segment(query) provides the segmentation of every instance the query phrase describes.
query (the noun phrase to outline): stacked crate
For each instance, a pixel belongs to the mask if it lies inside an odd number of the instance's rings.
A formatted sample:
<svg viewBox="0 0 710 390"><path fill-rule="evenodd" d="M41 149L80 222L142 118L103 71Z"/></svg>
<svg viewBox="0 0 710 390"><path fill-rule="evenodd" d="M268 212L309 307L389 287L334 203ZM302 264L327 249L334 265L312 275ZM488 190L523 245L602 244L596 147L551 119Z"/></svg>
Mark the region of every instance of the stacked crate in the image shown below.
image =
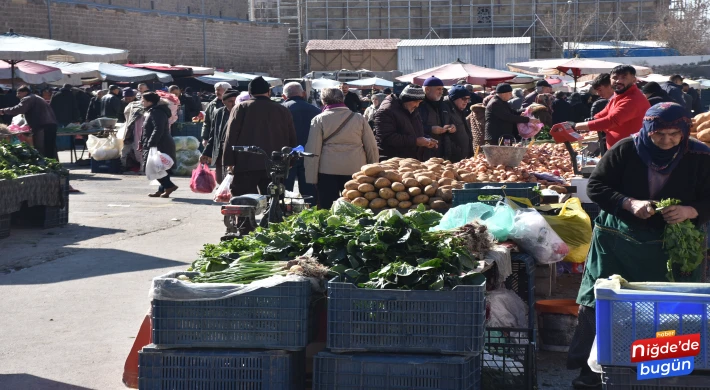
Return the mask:
<svg viewBox="0 0 710 390"><path fill-rule="evenodd" d="M633 282L629 288L616 289L605 287L595 288L596 302L597 334L597 361L602 367L602 377L604 390L623 390L708 389L710 385L710 288L706 284L660 283L649 285L639 283L643 289L636 289ZM631 345L636 340L657 338L657 332L675 331L675 335L700 334L700 353L694 357L694 371L689 376L665 377L654 379L638 379L637 363L631 363Z"/></svg>
<svg viewBox="0 0 710 390"><path fill-rule="evenodd" d="M309 313L311 294L310 282L288 281L272 287L258 288L236 296L231 293L248 287L244 285L228 284L216 286L192 286L177 279L182 275L193 276L198 273L174 272L156 279L153 290L160 289L160 298L152 301L151 323L153 344L144 348L139 355L139 389L179 389L226 390L250 389L261 390L300 390L304 389L305 348L311 336ZM187 294L191 287L200 292ZM198 296L204 299L194 300Z"/></svg>
<svg viewBox="0 0 710 390"><path fill-rule="evenodd" d="M328 318L327 351L316 355L314 363L313 390L407 389L414 390L438 389L445 390L479 390L481 386L481 357L483 349L485 323L485 282L475 286L456 286L450 291L362 289L336 278L328 283Z"/></svg>
<svg viewBox="0 0 710 390"><path fill-rule="evenodd" d="M68 224L69 209L69 190L70 188L68 176L60 176L60 190L63 201L63 207L41 206L34 206L30 207L23 205L21 209L12 214L11 220L13 225L24 227L30 227L47 229L64 226ZM0 225L2 225L3 216L0 216ZM0 226L0 237L2 237L2 227ZM9 226L6 234L9 234Z"/></svg>

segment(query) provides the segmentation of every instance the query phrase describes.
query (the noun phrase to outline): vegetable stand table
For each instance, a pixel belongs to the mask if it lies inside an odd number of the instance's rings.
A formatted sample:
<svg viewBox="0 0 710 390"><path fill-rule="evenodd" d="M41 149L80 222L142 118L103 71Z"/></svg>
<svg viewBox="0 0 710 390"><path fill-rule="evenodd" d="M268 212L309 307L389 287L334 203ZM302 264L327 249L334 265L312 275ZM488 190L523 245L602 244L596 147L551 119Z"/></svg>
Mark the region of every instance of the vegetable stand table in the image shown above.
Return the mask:
<svg viewBox="0 0 710 390"><path fill-rule="evenodd" d="M81 156L78 156L77 150L76 139L77 136L99 135L106 135L112 132L115 134L115 131L111 130L98 129L94 130L65 131L64 131L60 128L57 133L57 137L70 137L70 163L78 162L83 159L84 154L87 150L85 146L82 150Z"/></svg>

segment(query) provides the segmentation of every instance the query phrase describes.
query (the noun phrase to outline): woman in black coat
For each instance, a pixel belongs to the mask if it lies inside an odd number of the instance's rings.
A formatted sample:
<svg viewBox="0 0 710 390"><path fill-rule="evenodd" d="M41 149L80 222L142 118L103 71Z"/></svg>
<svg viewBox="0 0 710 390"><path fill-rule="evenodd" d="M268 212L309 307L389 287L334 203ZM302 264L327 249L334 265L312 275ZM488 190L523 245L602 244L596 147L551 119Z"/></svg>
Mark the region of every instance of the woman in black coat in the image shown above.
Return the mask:
<svg viewBox="0 0 710 390"><path fill-rule="evenodd" d="M583 102L581 94L577 93L573 93L570 97L569 102L571 106L572 114L572 121L576 123L584 122L584 121L588 116L589 112L589 107Z"/></svg>
<svg viewBox="0 0 710 390"><path fill-rule="evenodd" d="M147 115L144 121L141 139L141 144L143 156L144 171L148 158L149 152L152 147L157 147L158 151L167 154L176 162L176 153L175 144L171 135L168 122L171 112L167 104L160 102L160 96L153 92L149 92L142 95L142 103ZM171 193L179 188L169 179L172 173L172 169L167 169L167 176L157 180L160 184L158 191L147 196L156 197L169 198Z"/></svg>

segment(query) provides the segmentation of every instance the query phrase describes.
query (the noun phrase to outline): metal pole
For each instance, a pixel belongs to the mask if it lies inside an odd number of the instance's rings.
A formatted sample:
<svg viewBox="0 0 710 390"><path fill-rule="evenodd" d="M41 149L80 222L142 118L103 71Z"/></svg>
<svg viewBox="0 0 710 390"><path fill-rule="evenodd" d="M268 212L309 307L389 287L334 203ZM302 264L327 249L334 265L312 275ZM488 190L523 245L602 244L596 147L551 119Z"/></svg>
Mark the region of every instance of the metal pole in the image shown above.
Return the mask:
<svg viewBox="0 0 710 390"><path fill-rule="evenodd" d="M206 26L205 5L205 0L202 0L201 6L202 10L202 19L203 41L203 66L207 68L207 62L206 41Z"/></svg>
<svg viewBox="0 0 710 390"><path fill-rule="evenodd" d="M16 62L13 60L14 61L10 61L11 69L11 86L13 91L15 91L15 66Z"/></svg>
<svg viewBox="0 0 710 390"><path fill-rule="evenodd" d="M49 39L52 39L52 29L51 10L51 0L46 0L47 4L47 9L48 25Z"/></svg>

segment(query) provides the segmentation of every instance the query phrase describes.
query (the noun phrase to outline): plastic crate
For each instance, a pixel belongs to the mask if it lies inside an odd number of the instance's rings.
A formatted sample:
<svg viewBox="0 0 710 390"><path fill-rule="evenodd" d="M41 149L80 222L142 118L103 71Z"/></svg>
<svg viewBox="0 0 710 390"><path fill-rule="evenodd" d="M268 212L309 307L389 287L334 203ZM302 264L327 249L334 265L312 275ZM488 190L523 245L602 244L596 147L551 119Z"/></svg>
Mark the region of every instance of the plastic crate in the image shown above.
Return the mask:
<svg viewBox="0 0 710 390"><path fill-rule="evenodd" d="M167 350L157 349L154 344L143 348L139 353L139 390L190 390L194 389L207 390L242 390L246 389L263 390L302 390L305 367L305 361L302 353L291 353L283 351L258 351L219 349L181 349Z"/></svg>
<svg viewBox="0 0 710 390"><path fill-rule="evenodd" d="M530 255L523 252L515 252L511 254L512 274L506 279L505 284L506 288L516 293L524 302L528 304L528 308L529 328L534 329L534 322L535 286L535 259Z"/></svg>
<svg viewBox="0 0 710 390"><path fill-rule="evenodd" d="M499 328L486 328L485 351L482 360L482 383L486 383L486 388L512 390L531 390L536 388L537 384L536 359L536 352L535 338L533 329Z"/></svg>
<svg viewBox="0 0 710 390"><path fill-rule="evenodd" d="M296 351L304 349L308 343L311 335L309 314L311 294L310 281L301 282L285 282L273 287L256 289L246 293L223 299L201 300L152 300L152 342L162 348L214 347L221 348L258 348ZM168 279L175 278L179 275L193 275L197 273L175 272L162 277ZM241 288L242 286L228 284L214 288Z"/></svg>
<svg viewBox="0 0 710 390"><path fill-rule="evenodd" d="M481 356L411 355L393 355L367 354L345 355L322 352L314 357L313 390L392 390L396 389L419 390L479 390L481 386Z"/></svg>
<svg viewBox="0 0 710 390"><path fill-rule="evenodd" d="M637 340L655 338L658 331L675 330L677 335L701 333L701 351L695 358L694 369L710 369L710 284L657 283L645 284L646 291L626 289L614 290L610 288L596 288L596 325L599 365L634 367L638 364L630 362L632 343Z"/></svg>
<svg viewBox="0 0 710 390"><path fill-rule="evenodd" d="M591 220L591 223L592 227L594 226L596 217L598 216L601 210L601 208L595 203L582 203L582 207L584 210L589 216Z"/></svg>
<svg viewBox="0 0 710 390"><path fill-rule="evenodd" d="M63 226L68 224L69 208L69 178L64 176L60 178L60 189L63 199L64 207L37 206L29 207L25 205L18 211L12 214L12 224L17 226L48 229Z"/></svg>
<svg viewBox="0 0 710 390"><path fill-rule="evenodd" d="M336 353L351 352L431 353L474 355L479 354L483 348L483 342L485 314L485 282L475 286L457 286L448 291L362 289L336 278L328 283L328 323L327 348Z"/></svg>
<svg viewBox="0 0 710 390"><path fill-rule="evenodd" d="M524 198L529 199L533 205L539 205L541 200L540 195L533 190L538 184L534 183L466 183L463 189L455 189L453 192L453 201L452 206L458 206L464 204L478 202L494 206L498 203L498 200L494 201L478 201L479 195L496 195L502 198L506 196ZM486 186L492 186L497 187L506 186L506 189L482 189Z"/></svg>
<svg viewBox="0 0 710 390"><path fill-rule="evenodd" d="M95 160L92 157L91 162L91 173L108 174L115 174L122 173L122 166L120 158L116 159L99 161Z"/></svg>
<svg viewBox="0 0 710 390"><path fill-rule="evenodd" d="M10 235L11 215L9 214L3 214L5 215L0 215L0 239L3 238L9 237Z"/></svg>
<svg viewBox="0 0 710 390"><path fill-rule="evenodd" d="M638 380L636 369L625 367L602 366L602 378L604 390L693 390L708 389L710 386L710 373L704 372L695 372L691 375L685 376Z"/></svg>

